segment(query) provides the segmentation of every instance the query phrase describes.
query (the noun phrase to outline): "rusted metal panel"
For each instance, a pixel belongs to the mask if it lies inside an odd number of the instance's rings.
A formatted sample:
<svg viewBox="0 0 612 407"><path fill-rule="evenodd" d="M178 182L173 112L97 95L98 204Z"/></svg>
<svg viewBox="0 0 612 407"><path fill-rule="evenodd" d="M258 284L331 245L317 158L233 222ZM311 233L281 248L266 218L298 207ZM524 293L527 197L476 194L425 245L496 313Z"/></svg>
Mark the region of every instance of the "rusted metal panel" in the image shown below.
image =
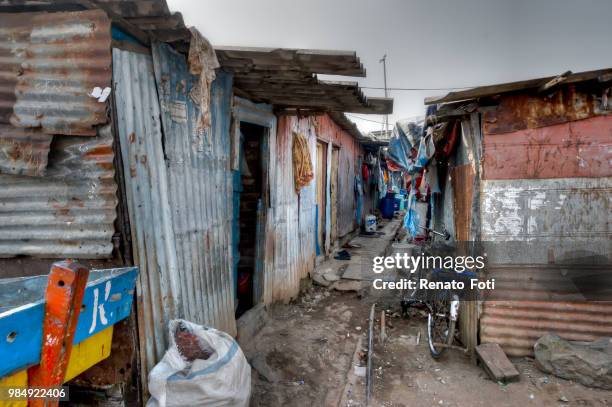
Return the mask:
<svg viewBox="0 0 612 407"><path fill-rule="evenodd" d="M10 257L24 255L51 258L105 258L111 256L117 200L116 195L117 186L114 180L113 151L112 147L113 139L109 125L99 129L99 136L88 138L65 136L58 138L54 143L45 177L34 177L0 174L0 257Z"/></svg>
<svg viewBox="0 0 612 407"><path fill-rule="evenodd" d="M544 298L538 298L538 292L534 292L534 300L508 301L485 301L480 321L480 339L482 343L498 343L509 356L533 356L533 345L539 338L547 333L553 332L567 340L582 341L592 341L599 338L612 336L612 320L609 316L612 312L612 302L585 302L551 301ZM518 271L516 275L523 275Z"/></svg>
<svg viewBox="0 0 612 407"><path fill-rule="evenodd" d="M0 124L0 173L17 175L38 176L44 176L48 161L48 156L53 136L42 132L38 129L23 129L7 125Z"/></svg>
<svg viewBox="0 0 612 407"><path fill-rule="evenodd" d="M316 116L315 128L316 136L320 139L331 143L339 148L338 177L338 199L339 207L337 208L338 224L338 236L341 237L346 235L354 230L356 226L356 208L355 185L355 178L360 170L358 167L359 157L363 155L362 147L354 137L335 123L328 115Z"/></svg>
<svg viewBox="0 0 612 407"><path fill-rule="evenodd" d="M472 208L473 190L475 174L472 164L465 164L451 169L450 176L453 194L454 229L456 234L455 237L457 241L469 241L470 237L472 213Z"/></svg>
<svg viewBox="0 0 612 407"><path fill-rule="evenodd" d="M507 95L500 98L499 104L495 109L483 111L483 128L485 134L499 134L554 125L589 118L597 115L611 113L610 110L601 110L601 95L595 95L576 90L575 86L564 86L551 95L533 95L527 94Z"/></svg>
<svg viewBox="0 0 612 407"><path fill-rule="evenodd" d="M587 260L600 262L604 270L609 270L611 233L609 227L610 203L612 199L612 177L526 180L488 180L481 182L482 239L488 256L488 277L496 278L495 297L502 301L485 300L480 322L482 342L498 342L508 354L515 356L532 355L534 341L547 332L555 332L569 340L591 340L612 334L612 322L609 318L612 303L586 302L584 296L575 296L575 285L565 285L555 280L555 276L563 275L568 263L578 264L579 271L585 269Z"/></svg>
<svg viewBox="0 0 612 407"><path fill-rule="evenodd" d="M551 126L517 131L504 134L484 135L484 159L483 166L485 179L514 179L592 177L601 177L612 176L612 116L608 115Z"/></svg>
<svg viewBox="0 0 612 407"><path fill-rule="evenodd" d="M314 267L315 251L315 185L314 181L300 190L299 196L295 191L292 160L292 149L293 131L299 132L307 138L310 152L312 158L316 157L316 141L313 118L298 118L294 116L281 116L278 121L278 129L275 139L274 148L270 148L271 160L273 166L271 188L273 219L273 254L274 258L273 267L267 274L269 294L263 296L270 302L287 302L298 294L300 279L305 278Z"/></svg>
<svg viewBox="0 0 612 407"><path fill-rule="evenodd" d="M192 90L199 78L190 74L184 57L166 44L155 43L152 48L158 93L160 97L166 162L158 164L167 166L169 197L177 254L180 292L182 303L181 317L234 334L236 330L234 311L234 286L231 253L232 209L228 202L232 202L231 172L229 168L232 77L228 73L218 72L211 89L211 113L212 123L210 129L199 129L199 109L191 97Z"/></svg>
<svg viewBox="0 0 612 407"><path fill-rule="evenodd" d="M24 128L42 128L45 133L71 135L96 135L93 126L107 122L106 104L89 95L97 87L103 90L111 85L110 20L101 9L80 12L50 13L32 13L0 14L0 101L0 121Z"/></svg>

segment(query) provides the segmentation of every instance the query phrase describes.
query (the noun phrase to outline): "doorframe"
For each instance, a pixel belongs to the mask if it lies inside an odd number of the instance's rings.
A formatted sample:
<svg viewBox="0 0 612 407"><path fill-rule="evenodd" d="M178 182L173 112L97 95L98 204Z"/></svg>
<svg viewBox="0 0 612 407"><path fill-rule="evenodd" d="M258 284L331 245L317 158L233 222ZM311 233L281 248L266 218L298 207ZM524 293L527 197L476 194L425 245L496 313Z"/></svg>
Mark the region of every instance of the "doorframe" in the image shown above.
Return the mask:
<svg viewBox="0 0 612 407"><path fill-rule="evenodd" d="M270 229L273 218L274 198L272 191L275 175L271 158L275 156L275 151L277 127L277 118L274 114L272 106L267 104L258 104L234 95L232 114L233 131L231 135L232 151L230 166L233 170L234 165L239 165L239 161L235 162L240 157L235 158L236 151L239 151L240 141L240 123L245 122L261 126L266 128L262 142L262 183L263 211L262 218L258 219L257 230L262 232L258 233L256 245L257 256L253 281L253 306L264 302L265 294L266 280L269 270L266 270L266 264L271 264L272 259L265 257L271 254L265 250L267 239L271 236Z"/></svg>

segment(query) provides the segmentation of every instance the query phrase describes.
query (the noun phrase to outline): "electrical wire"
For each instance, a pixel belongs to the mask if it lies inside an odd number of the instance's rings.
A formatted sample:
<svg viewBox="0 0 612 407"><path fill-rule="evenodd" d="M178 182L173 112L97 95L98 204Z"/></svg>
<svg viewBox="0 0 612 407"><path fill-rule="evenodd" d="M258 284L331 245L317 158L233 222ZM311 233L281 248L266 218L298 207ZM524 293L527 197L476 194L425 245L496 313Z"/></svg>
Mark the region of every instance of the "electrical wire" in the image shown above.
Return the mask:
<svg viewBox="0 0 612 407"><path fill-rule="evenodd" d="M457 87L435 88L406 88L392 87L388 87L387 90L400 91L419 91L442 90L461 90L468 89L476 87L477 86L470 86L472 87L466 86L468 87ZM382 87L376 87L360 86L360 88L364 89L368 89L383 90L386 88Z"/></svg>
<svg viewBox="0 0 612 407"><path fill-rule="evenodd" d="M347 116L349 116L359 120L362 120L379 124L386 124L383 122L364 118L347 113L344 114Z"/></svg>

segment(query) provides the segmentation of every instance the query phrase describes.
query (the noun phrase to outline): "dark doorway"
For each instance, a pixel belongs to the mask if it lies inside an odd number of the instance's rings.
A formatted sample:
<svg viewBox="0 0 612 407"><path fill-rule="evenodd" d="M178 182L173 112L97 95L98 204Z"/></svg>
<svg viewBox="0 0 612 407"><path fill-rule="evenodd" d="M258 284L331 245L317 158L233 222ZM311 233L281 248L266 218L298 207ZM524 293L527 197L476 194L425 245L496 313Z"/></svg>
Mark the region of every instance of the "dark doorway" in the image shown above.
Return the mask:
<svg viewBox="0 0 612 407"><path fill-rule="evenodd" d="M234 231L239 236L235 240L237 248L236 281L237 285L236 292L237 305L236 310L236 317L239 317L255 305L258 299L254 298L255 286L258 280L256 272L261 269L261 257L258 253L263 232L258 225L262 215L263 207L263 177L262 152L264 145L265 127L244 122L240 122L240 129L241 146L240 151L240 166L239 177L235 176L234 183L234 192L239 195L234 197L234 205L238 204L238 210L233 211L237 218L237 226Z"/></svg>

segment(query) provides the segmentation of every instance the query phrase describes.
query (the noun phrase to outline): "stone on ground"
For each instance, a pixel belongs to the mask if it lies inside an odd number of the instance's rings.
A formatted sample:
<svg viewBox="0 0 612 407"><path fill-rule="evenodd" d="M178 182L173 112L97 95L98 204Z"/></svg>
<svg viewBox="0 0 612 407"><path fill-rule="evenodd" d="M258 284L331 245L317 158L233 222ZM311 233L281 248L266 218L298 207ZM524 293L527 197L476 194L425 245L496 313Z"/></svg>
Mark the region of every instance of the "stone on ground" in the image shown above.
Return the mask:
<svg viewBox="0 0 612 407"><path fill-rule="evenodd" d="M539 339L534 346L536 365L542 370L562 378L578 382L586 386L612 390L612 338L605 338L586 344L567 341L554 334L547 334Z"/></svg>

